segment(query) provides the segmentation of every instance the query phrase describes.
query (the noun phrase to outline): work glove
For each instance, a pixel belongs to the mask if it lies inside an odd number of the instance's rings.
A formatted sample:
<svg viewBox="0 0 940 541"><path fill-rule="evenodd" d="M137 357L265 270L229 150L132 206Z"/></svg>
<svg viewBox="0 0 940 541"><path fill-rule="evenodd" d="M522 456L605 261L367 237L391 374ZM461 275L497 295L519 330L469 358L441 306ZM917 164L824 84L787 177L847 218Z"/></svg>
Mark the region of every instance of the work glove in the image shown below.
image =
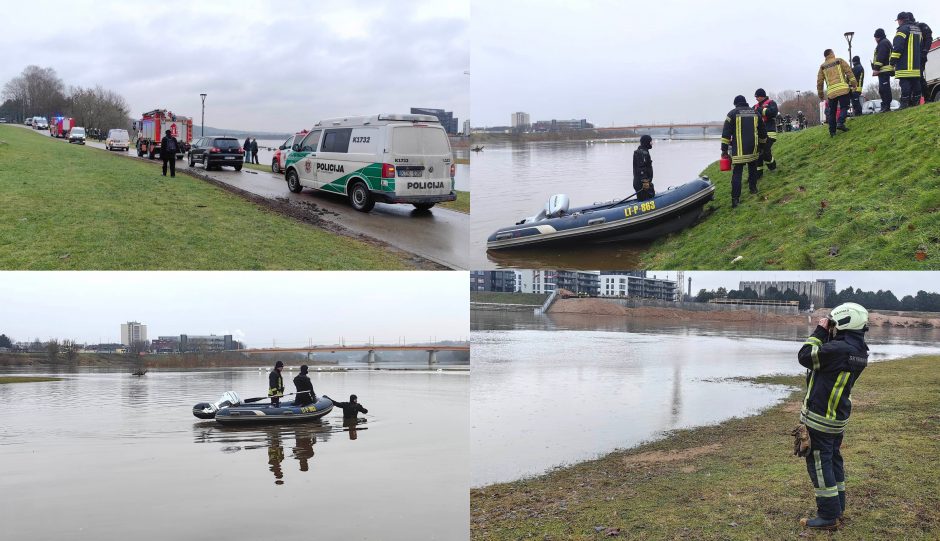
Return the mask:
<svg viewBox="0 0 940 541"><path fill-rule="evenodd" d="M642 187L644 190L648 190L650 187L650 181L648 180L642 180Z"/></svg>
<svg viewBox="0 0 940 541"><path fill-rule="evenodd" d="M801 423L795 427L791 433L794 437L794 450L793 452L794 456L805 457L810 454L811 442L809 433L807 427Z"/></svg>

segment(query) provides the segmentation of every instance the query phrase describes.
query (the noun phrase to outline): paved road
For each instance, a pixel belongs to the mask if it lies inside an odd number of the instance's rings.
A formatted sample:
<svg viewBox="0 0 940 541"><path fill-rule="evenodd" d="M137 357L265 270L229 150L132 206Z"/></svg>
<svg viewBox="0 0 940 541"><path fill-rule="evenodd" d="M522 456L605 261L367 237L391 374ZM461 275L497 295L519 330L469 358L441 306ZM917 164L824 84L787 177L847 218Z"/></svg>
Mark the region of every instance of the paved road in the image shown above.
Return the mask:
<svg viewBox="0 0 940 541"><path fill-rule="evenodd" d="M266 198L283 199L314 205L325 212L318 213L319 218L332 222L356 233L365 235L450 268L470 270L469 243L470 215L446 209L435 208L428 212L419 212L410 205L394 205L378 203L370 213L357 212L351 208L345 198L324 193L315 193L307 189L298 194L290 192L283 177L269 172L262 172L244 168L239 173L230 168L206 172L198 163L194 168L196 172L241 189ZM177 162L177 167L182 170L189 169L186 158ZM89 141L86 146L104 149L104 143ZM136 152L132 149L125 154L136 157Z"/></svg>

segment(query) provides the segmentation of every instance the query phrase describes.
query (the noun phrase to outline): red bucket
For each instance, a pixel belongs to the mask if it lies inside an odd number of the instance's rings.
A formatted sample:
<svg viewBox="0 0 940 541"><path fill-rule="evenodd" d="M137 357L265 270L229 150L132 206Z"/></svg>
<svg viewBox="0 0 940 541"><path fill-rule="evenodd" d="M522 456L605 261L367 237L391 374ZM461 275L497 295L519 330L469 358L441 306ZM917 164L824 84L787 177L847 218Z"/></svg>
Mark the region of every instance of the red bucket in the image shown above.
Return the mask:
<svg viewBox="0 0 940 541"><path fill-rule="evenodd" d="M724 172L725 171L731 171L731 158L728 156L722 156L719 162L720 171Z"/></svg>

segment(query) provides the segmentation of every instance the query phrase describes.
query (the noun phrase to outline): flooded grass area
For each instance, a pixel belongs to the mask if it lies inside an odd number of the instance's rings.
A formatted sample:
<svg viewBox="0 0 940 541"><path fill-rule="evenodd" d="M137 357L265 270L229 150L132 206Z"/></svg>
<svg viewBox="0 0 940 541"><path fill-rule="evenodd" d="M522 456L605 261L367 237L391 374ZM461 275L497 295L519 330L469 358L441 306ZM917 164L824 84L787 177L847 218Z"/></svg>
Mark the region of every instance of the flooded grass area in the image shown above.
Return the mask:
<svg viewBox="0 0 940 541"><path fill-rule="evenodd" d="M315 391L343 401L355 392L368 411L363 424L345 425L338 408L320 421L230 428L192 417L191 408L196 402L215 401L224 390L236 390L243 399L267 394L267 370L218 370L194 372L150 372L145 377L81 370L62 381L0 387L0 400L4 413L0 425L0 472L5 490L0 499L0 521L8 538L106 539L116 532L139 539L257 539L271 537L282 539L466 539L469 508L468 372L460 371L405 370L310 372Z"/></svg>
<svg viewBox="0 0 940 541"><path fill-rule="evenodd" d="M828 539L834 537L874 540L937 539L940 534L940 473L929 458L940 454L940 399L940 356L921 356L870 365L853 392L853 412L843 447L846 464L847 521L841 536L802 531L798 519L815 514L813 491L803 460L792 456L792 439L788 432L797 423L802 390L786 391L785 400L759 415L727 420L717 425L672 432L667 438L525 480L492 485L471 490L471 533L474 540L545 539L594 540L616 534L619 539ZM803 387L802 376L756 379L756 383L788 384L791 389Z"/></svg>
<svg viewBox="0 0 940 541"><path fill-rule="evenodd" d="M17 376L0 376L0 384L23 383L30 383L54 381L59 381L63 378L51 377L39 377Z"/></svg>

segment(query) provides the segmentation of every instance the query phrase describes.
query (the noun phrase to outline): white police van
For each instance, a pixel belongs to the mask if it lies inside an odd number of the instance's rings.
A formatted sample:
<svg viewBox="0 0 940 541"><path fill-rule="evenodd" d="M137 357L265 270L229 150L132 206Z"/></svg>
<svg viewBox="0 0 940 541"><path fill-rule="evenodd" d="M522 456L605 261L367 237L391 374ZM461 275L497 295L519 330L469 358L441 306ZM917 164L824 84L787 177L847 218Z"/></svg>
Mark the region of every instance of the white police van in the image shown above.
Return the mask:
<svg viewBox="0 0 940 541"><path fill-rule="evenodd" d="M295 140L285 162L285 178L291 191L297 193L306 187L347 196L354 209L364 212L370 211L376 202L413 204L419 210L429 210L435 203L455 200L454 181L454 162L448 136L436 117L427 115L395 114L380 114L367 117L353 117L319 121L302 140Z"/></svg>

